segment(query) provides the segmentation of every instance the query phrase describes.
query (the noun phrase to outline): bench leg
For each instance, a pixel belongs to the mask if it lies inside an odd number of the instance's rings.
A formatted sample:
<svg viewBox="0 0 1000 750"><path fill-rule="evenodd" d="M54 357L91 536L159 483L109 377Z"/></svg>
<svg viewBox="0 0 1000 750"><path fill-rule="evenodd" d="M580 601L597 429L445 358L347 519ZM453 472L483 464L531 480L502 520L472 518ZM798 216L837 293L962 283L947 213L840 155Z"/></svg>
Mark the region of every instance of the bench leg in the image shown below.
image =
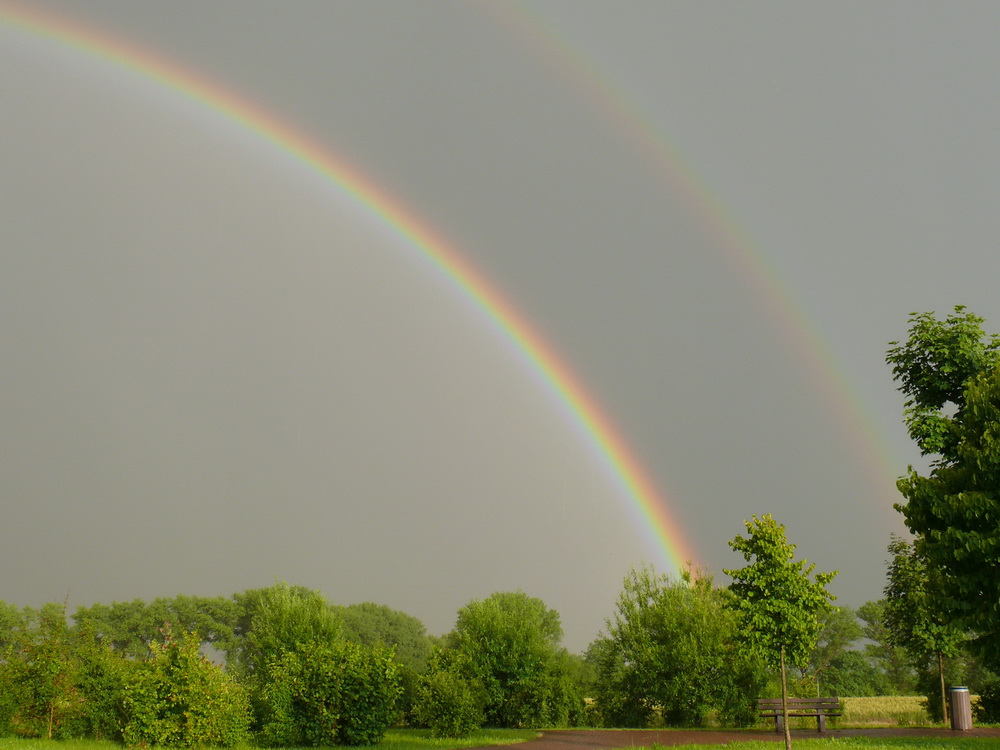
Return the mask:
<svg viewBox="0 0 1000 750"><path fill-rule="evenodd" d="M818 723L818 731L821 733L825 732L826 728L826 718L825 714L821 712L817 717Z"/></svg>
<svg viewBox="0 0 1000 750"><path fill-rule="evenodd" d="M783 733L783 725L784 719L783 715L779 713L775 717L775 724L777 733Z"/></svg>

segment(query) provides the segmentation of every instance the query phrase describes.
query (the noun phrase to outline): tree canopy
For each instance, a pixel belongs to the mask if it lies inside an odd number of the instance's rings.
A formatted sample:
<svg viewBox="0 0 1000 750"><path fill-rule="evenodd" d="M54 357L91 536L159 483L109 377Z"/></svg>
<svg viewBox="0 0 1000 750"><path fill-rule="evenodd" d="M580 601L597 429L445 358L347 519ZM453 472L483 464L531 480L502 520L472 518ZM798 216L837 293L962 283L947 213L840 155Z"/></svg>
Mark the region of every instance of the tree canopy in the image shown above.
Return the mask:
<svg viewBox="0 0 1000 750"><path fill-rule="evenodd" d="M896 505L915 538L915 550L934 575L935 585L932 594L949 620L974 634L973 646L995 670L1000 664L1000 548L1000 338L984 334L982 320L959 306L942 322L931 313L911 314L909 336L905 343L891 342L886 358L906 399L904 416L910 435L933 463L925 476L910 467L897 484L905 502Z"/></svg>

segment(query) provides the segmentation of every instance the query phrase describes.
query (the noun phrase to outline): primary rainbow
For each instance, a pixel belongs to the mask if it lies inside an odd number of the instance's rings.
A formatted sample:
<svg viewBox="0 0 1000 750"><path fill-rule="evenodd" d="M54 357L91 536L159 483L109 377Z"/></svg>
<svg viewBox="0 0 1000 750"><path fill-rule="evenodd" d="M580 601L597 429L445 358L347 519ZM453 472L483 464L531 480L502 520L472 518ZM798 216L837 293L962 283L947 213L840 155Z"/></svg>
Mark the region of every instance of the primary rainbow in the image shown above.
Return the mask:
<svg viewBox="0 0 1000 750"><path fill-rule="evenodd" d="M338 154L234 92L224 88L166 58L81 23L39 9L0 3L0 24L82 51L208 108L317 173L412 246L487 316L493 326L516 348L569 413L629 499L630 508L662 559L676 574L696 559L680 528L668 513L667 505L617 429L548 342L457 249L398 201Z"/></svg>

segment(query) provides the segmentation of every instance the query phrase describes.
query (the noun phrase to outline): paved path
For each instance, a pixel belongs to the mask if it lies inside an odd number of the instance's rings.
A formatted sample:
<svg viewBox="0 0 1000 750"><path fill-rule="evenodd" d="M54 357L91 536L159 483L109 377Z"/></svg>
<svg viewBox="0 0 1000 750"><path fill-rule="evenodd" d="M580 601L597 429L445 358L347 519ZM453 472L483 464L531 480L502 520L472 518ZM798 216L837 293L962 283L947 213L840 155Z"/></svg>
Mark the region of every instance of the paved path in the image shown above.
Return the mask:
<svg viewBox="0 0 1000 750"><path fill-rule="evenodd" d="M726 744L731 742L760 741L783 742L783 736L773 731L763 730L722 731L718 730L662 730L557 730L543 731L540 737L522 744L525 750L579 750L650 746L654 743L664 746L715 744ZM829 730L820 735L815 731L795 729L792 733L793 739L851 737L911 737L944 739L971 737L995 737L1000 743L1000 728L976 727L968 731L957 732L942 728L886 728Z"/></svg>

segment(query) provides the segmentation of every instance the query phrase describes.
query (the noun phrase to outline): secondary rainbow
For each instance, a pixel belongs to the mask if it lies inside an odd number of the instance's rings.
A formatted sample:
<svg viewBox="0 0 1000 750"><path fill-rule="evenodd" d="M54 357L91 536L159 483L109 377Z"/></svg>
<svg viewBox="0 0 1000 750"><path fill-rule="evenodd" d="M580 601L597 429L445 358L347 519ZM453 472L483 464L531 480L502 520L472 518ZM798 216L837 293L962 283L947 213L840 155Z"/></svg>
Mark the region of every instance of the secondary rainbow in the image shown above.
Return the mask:
<svg viewBox="0 0 1000 750"><path fill-rule="evenodd" d="M642 530L663 558L657 562L666 565L676 573L697 559L682 532L668 512L668 506L618 430L549 343L457 249L398 201L338 154L247 99L166 58L87 25L38 9L0 2L0 24L85 52L208 108L329 180L339 191L375 217L416 250L483 312L497 331L511 343L573 419L626 496Z"/></svg>
<svg viewBox="0 0 1000 750"><path fill-rule="evenodd" d="M892 454L871 416L874 411L868 406L807 313L805 307L775 263L757 246L720 198L690 164L668 136L642 113L641 106L552 24L537 6L513 0L507 3L481 6L481 10L509 33L518 38L566 84L640 154L655 174L687 201L687 208L707 233L711 234L738 276L751 286L761 307L810 376L826 406L832 424L839 429L845 445L851 447L880 504L878 510L885 520L899 521L892 505L899 500L895 485L902 461Z"/></svg>

